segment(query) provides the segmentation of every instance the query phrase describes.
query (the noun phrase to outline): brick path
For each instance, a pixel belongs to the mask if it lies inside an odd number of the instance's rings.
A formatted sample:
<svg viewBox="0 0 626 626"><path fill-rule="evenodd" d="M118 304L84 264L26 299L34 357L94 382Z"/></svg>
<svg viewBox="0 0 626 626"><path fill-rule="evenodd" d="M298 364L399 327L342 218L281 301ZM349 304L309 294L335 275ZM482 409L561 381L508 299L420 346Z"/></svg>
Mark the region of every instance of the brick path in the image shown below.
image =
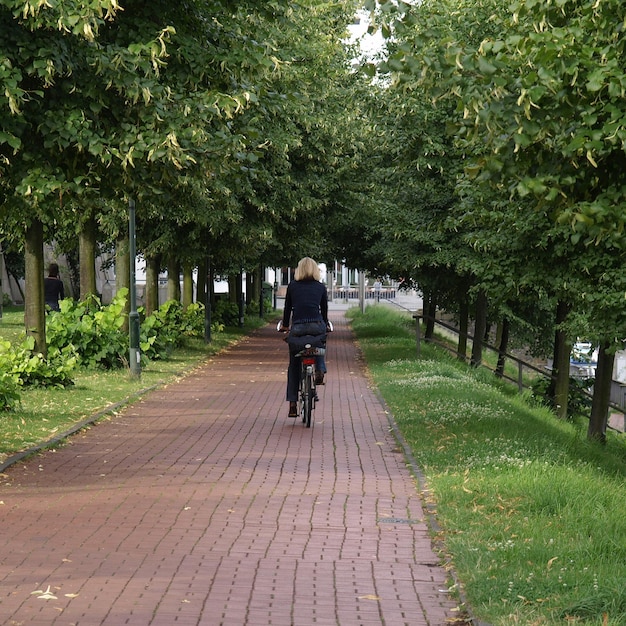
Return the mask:
<svg viewBox="0 0 626 626"><path fill-rule="evenodd" d="M9 468L1 480L0 623L4 626L176 626L274 626L442 625L458 616L453 599L446 592L446 577L432 550L420 500L400 449L395 442L383 407L370 389L343 315L331 314L337 330L329 339L327 384L321 388L313 428L307 430L299 420L288 419L284 398L287 347L269 326L201 367L180 382L153 392L115 417L73 437L67 446L32 457Z"/></svg>

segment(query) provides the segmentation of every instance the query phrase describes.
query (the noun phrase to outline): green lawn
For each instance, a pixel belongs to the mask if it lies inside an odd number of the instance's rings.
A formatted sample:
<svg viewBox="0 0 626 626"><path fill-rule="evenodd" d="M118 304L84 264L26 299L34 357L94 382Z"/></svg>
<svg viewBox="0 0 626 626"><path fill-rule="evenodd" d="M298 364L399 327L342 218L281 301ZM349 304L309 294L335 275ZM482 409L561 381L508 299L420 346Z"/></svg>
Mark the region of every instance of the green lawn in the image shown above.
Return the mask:
<svg viewBox="0 0 626 626"><path fill-rule="evenodd" d="M142 393L156 385L162 385L191 370L194 366L236 341L244 334L266 322L257 318L247 318L245 329L228 329L224 332L213 334L211 343L207 345L201 340L187 340L185 346L176 350L168 359L151 362L142 369L140 380L130 377L128 369L108 371L80 369L74 380L75 384L67 388L24 388L20 390L21 402L17 410L0 413L0 463L5 461L7 457L56 438L76 424L96 414L138 397ZM13 308L4 311L0 326L0 337L13 342L20 341L24 334L23 309Z"/></svg>
<svg viewBox="0 0 626 626"><path fill-rule="evenodd" d="M383 306L371 306L363 314L352 310L353 325L375 382L392 413L429 490L428 502L442 531L437 537L442 559L451 563L473 615L495 626L526 625L571 625L618 626L626 623L626 438L610 432L606 447L586 441L586 422L562 422L527 394L519 396L515 387L497 380L490 372L464 366L442 349L424 343L417 361L413 320Z"/></svg>

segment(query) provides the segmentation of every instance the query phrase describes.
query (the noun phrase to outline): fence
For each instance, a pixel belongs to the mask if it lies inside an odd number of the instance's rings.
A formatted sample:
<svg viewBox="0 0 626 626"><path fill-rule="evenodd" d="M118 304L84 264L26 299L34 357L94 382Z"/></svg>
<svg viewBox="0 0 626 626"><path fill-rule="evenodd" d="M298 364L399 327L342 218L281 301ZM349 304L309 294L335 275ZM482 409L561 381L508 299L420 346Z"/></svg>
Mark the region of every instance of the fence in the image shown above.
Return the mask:
<svg viewBox="0 0 626 626"><path fill-rule="evenodd" d="M482 343L483 347L494 352L501 358L507 359L506 361L515 363L517 372L517 376L513 377L509 375L504 370L501 374L501 378L505 379L517 385L520 392L527 388L524 384L524 369L528 370L547 378L551 378L551 372L546 369L537 367L511 354L504 352L503 354L498 348L483 341ZM440 320L421 315L412 315L416 322L416 336L418 355L420 351L421 336L420 325L420 319L434 321L435 325L441 327L457 336L460 334L457 328ZM436 344L466 361L468 357L464 354L459 354L455 348L445 341L441 341L436 338L430 338L427 342ZM467 337L468 341L473 341L474 337L468 333ZM495 372L484 362L479 364Z"/></svg>
<svg viewBox="0 0 626 626"><path fill-rule="evenodd" d="M359 289L355 287L334 287L332 290L328 288L329 295L335 298L348 300L353 299L359 299L360 297ZM370 288L366 288L363 295L365 299L388 300L394 299L396 296L396 290L393 288L383 288L379 290L374 290Z"/></svg>

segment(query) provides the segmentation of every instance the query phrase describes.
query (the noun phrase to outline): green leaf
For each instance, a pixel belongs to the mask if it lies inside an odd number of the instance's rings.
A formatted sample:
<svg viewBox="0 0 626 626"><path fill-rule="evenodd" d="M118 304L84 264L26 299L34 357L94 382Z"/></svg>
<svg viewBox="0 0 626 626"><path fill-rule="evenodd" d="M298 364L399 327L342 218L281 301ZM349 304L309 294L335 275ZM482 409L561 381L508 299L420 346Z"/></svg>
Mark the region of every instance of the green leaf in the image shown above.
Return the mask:
<svg viewBox="0 0 626 626"><path fill-rule="evenodd" d="M486 60L483 56L478 56L478 67L481 73L489 76L495 73L497 69L493 64Z"/></svg>

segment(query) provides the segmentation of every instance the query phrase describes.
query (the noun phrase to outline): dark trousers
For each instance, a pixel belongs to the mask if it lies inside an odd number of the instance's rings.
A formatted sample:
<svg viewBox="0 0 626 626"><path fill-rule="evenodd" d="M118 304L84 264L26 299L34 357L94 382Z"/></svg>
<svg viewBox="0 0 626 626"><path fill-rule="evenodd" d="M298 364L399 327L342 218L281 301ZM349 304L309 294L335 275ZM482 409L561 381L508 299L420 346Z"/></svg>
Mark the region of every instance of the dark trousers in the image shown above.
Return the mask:
<svg viewBox="0 0 626 626"><path fill-rule="evenodd" d="M290 357L287 375L287 383L286 400L292 402L296 402L298 398L298 393L300 378L300 358L290 353ZM290 331L290 335L297 336L326 334L326 329L324 321L319 322L297 323L292 324ZM325 358L323 355L316 357L316 370L326 373L326 368Z"/></svg>

